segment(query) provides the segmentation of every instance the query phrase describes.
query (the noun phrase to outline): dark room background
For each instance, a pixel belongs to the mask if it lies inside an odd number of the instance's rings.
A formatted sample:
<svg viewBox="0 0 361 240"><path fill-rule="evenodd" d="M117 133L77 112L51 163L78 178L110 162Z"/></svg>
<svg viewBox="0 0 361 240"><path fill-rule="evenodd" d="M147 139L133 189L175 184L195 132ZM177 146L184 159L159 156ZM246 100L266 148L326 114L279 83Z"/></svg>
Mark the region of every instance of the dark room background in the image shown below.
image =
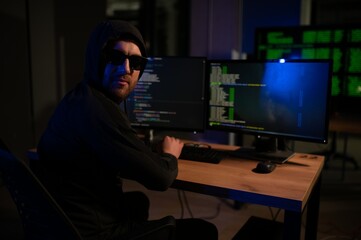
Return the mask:
<svg viewBox="0 0 361 240"><path fill-rule="evenodd" d="M106 0L99 1L73 0L13 0L0 2L0 16L1 35L0 42L0 136L16 154L23 155L27 149L35 147L53 110L64 94L82 79L84 50L89 33L95 24L105 18L117 18L131 21L139 27L145 37L150 55L186 55L225 58L244 58L252 54L254 28L268 26L285 26L335 24L361 24L361 9L359 0L237 0Z"/></svg>

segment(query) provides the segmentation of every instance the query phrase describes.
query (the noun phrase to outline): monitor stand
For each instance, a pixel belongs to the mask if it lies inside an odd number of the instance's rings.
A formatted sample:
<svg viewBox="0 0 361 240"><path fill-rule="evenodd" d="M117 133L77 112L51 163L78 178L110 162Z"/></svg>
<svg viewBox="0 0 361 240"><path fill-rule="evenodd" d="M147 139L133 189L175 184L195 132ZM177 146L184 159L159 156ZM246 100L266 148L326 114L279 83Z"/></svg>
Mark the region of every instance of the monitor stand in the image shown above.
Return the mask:
<svg viewBox="0 0 361 240"><path fill-rule="evenodd" d="M154 130L152 129L147 129L146 131L145 129L144 136L144 141L146 145L151 146L153 144L154 138Z"/></svg>
<svg viewBox="0 0 361 240"><path fill-rule="evenodd" d="M235 150L228 152L228 156L240 158L249 159L260 161L269 161L277 163L283 163L287 161L294 153L294 152L286 149L283 139L278 138L274 137L270 137L266 138L257 136L252 147L241 147Z"/></svg>
<svg viewBox="0 0 361 240"><path fill-rule="evenodd" d="M151 129L147 129L143 131L144 136L143 139L144 143L154 151L158 152L159 151L160 143L163 139L163 138L162 134L157 133L156 135L155 130Z"/></svg>

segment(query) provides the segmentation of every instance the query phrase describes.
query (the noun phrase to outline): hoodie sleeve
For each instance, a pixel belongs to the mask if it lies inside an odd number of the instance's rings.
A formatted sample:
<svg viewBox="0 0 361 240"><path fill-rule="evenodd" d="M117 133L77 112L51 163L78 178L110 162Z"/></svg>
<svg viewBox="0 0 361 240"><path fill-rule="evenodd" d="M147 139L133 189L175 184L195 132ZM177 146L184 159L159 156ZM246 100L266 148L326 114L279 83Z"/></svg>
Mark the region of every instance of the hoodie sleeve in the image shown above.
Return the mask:
<svg viewBox="0 0 361 240"><path fill-rule="evenodd" d="M168 154L159 154L152 152L136 134L130 126L128 119L115 103L100 94L95 92L98 99L93 101L86 107L84 116L88 116L83 123L76 124L76 126L83 126L78 129L79 133L87 142L98 160L102 162L109 168L118 173L120 177L135 180L142 184L146 187L153 190L166 190L172 183L176 177L178 172L177 164L177 160L175 156Z"/></svg>

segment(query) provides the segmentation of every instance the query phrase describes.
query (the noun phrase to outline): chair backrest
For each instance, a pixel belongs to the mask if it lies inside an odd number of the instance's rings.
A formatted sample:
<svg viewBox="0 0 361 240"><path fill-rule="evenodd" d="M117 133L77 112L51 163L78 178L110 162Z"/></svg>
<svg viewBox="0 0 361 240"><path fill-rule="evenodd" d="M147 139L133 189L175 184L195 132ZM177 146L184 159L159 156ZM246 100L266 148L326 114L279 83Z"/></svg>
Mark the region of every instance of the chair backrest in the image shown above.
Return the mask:
<svg viewBox="0 0 361 240"><path fill-rule="evenodd" d="M31 170L26 164L26 163L14 156L0 138L0 176L3 180L10 193L10 194L16 205L22 222L25 239L50 240L82 240L81 236L64 212L41 183Z"/></svg>

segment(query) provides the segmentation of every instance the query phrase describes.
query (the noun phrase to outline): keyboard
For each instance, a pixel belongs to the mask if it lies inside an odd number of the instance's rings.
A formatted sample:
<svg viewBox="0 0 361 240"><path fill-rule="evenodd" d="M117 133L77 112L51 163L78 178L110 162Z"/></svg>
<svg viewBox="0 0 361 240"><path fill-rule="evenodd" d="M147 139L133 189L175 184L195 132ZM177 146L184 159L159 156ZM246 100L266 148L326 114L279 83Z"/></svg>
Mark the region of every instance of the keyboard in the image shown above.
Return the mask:
<svg viewBox="0 0 361 240"><path fill-rule="evenodd" d="M195 145L192 146L184 145L181 154L179 158L184 160L188 160L193 161L210 163L217 164L224 158L224 154L220 151L217 150L209 147L203 147Z"/></svg>

